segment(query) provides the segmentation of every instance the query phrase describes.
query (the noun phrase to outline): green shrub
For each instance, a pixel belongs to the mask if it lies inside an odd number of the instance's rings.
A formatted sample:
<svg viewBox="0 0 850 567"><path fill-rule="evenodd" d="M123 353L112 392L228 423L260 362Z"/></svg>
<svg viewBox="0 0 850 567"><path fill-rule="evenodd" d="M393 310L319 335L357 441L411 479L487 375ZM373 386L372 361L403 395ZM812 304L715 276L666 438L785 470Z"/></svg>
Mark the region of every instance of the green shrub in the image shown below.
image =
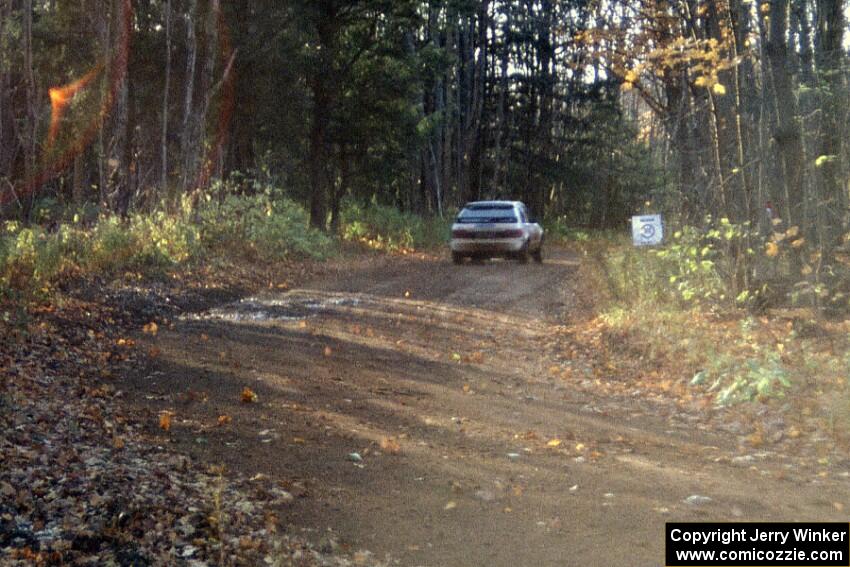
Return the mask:
<svg viewBox="0 0 850 567"><path fill-rule="evenodd" d="M82 260L83 267L91 271L100 272L122 269L130 265L137 251L135 239L118 217L108 217L100 220L91 231L89 235L89 244L86 255Z"/></svg>
<svg viewBox="0 0 850 567"><path fill-rule="evenodd" d="M304 208L290 199L280 196L270 187L259 193L249 196L230 194L222 196L211 193L204 196L198 208L201 241L206 248L221 252L225 251L249 253L265 260L281 259L293 255L301 257L324 258L333 252L333 240L323 233L309 226L309 218Z"/></svg>
<svg viewBox="0 0 850 567"><path fill-rule="evenodd" d="M718 262L722 258L716 238L719 233L716 229L702 231L694 227L686 226L672 235L671 241L665 248L650 251L660 260L660 269L667 277L666 292L683 302L721 300L726 300L726 283L722 278L718 269Z"/></svg>
<svg viewBox="0 0 850 567"><path fill-rule="evenodd" d="M715 402L721 406L774 397L784 397L786 389L791 386L787 370L783 364L779 353L774 351L762 354L742 361L728 355L712 357L709 368L698 372L689 383L693 386L703 386L711 382L706 391L714 394Z"/></svg>
<svg viewBox="0 0 850 567"><path fill-rule="evenodd" d="M617 232L609 230L586 229L574 226L569 221L566 215L556 217L548 218L542 223L544 228L546 239L551 242L558 241L585 243L593 241L599 244L609 244L622 241L622 237Z"/></svg>
<svg viewBox="0 0 850 567"><path fill-rule="evenodd" d="M17 223L6 223L0 239L0 287L17 289L41 287L52 280L73 262L80 249L80 244L76 234L63 227L51 234L38 227L25 227Z"/></svg>
<svg viewBox="0 0 850 567"><path fill-rule="evenodd" d="M141 265L163 266L180 264L199 254L199 229L189 215L170 215L162 211L158 211L148 215L134 215L131 219L127 228L138 249L133 257L134 263Z"/></svg>
<svg viewBox="0 0 850 567"><path fill-rule="evenodd" d="M705 228L687 226L675 231L664 245L656 248L636 247L624 242L610 250L605 260L606 268L614 292L620 299L639 304L649 303L685 306L727 304L748 304L756 300L764 290L752 274L758 273L757 264L769 262L769 258L762 259L755 251L764 240L751 230L748 223L734 224L723 218L715 226L709 218Z"/></svg>
<svg viewBox="0 0 850 567"><path fill-rule="evenodd" d="M401 212L394 208L373 203L363 205L349 199L343 205L342 210L341 235L344 240L361 242L373 248L391 251L401 251L432 247L447 242L451 223L450 217L425 219L413 214Z"/></svg>

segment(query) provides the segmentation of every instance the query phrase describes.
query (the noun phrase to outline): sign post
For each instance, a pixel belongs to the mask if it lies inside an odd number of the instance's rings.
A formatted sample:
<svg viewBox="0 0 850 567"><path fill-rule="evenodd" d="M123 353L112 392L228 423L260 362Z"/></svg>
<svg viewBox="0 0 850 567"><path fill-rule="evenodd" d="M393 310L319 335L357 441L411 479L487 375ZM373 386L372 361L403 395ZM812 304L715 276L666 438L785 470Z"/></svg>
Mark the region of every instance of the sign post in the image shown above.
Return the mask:
<svg viewBox="0 0 850 567"><path fill-rule="evenodd" d="M656 214L652 215L632 216L632 228L633 244L636 246L648 246L661 244L663 240L663 228L661 215Z"/></svg>

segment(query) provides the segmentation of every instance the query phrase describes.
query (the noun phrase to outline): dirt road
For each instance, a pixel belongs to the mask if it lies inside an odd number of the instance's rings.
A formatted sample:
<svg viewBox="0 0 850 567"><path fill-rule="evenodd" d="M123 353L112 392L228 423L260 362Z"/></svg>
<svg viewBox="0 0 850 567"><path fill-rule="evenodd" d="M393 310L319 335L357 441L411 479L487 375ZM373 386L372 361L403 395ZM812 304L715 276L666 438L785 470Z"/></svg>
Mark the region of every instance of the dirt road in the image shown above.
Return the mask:
<svg viewBox="0 0 850 567"><path fill-rule="evenodd" d="M278 512L283 523L333 547L368 550L408 566L471 566L662 565L664 522L674 520L847 520L840 508L850 503L846 479L796 474L794 464L766 451L740 460L737 438L692 419L676 419L640 397L611 399L554 374L551 367L570 363L562 357L571 324L591 313L583 299L593 295L576 276L580 257L557 249L542 266L498 262L457 267L445 260L415 259L372 260L291 290L272 293L188 317L158 335L156 365L134 379L130 393L153 412L171 408L176 416L171 440L200 461L274 478L296 494L295 502ZM257 403L240 403L240 393L246 385L258 395ZM230 425L214 426L222 414L234 418ZM711 498L695 505L684 501L694 495Z"/></svg>

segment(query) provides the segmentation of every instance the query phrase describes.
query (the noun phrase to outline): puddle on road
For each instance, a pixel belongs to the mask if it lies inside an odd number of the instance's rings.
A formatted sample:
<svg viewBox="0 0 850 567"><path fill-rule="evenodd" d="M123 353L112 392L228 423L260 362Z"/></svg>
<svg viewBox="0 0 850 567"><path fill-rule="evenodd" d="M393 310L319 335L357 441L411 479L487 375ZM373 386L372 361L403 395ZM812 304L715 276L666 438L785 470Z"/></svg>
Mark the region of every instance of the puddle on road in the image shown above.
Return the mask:
<svg viewBox="0 0 850 567"><path fill-rule="evenodd" d="M243 299L238 302L219 307L200 313L187 315L183 319L196 321L217 320L235 322L252 322L299 321L328 313L339 307L352 307L360 304L360 299L348 297L326 298L316 298L297 296L288 296L280 298L263 298L251 297Z"/></svg>

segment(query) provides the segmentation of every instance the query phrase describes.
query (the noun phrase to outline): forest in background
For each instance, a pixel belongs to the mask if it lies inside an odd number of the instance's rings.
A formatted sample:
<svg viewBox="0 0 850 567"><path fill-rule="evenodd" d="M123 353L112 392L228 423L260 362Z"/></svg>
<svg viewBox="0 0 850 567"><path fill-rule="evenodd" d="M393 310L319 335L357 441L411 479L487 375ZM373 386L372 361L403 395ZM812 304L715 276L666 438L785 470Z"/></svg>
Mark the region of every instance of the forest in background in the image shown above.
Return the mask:
<svg viewBox="0 0 850 567"><path fill-rule="evenodd" d="M346 1L291 2L176 0L149 2L122 0L68 3L4 0L0 9L0 177L7 216L28 215L35 199L49 197L64 202L99 203L120 214L179 196L233 172L270 179L308 207L314 227L336 224L343 196L375 201L424 215L439 214L472 198L513 196L527 200L540 215L569 215L581 224L606 225L659 183L659 175L620 104L621 77L608 71L579 34L595 28L605 16L594 2ZM50 88L75 87L86 81L75 94L58 89L51 108ZM60 125L50 124L58 104Z"/></svg>
<svg viewBox="0 0 850 567"><path fill-rule="evenodd" d="M649 210L666 213L669 227L700 226L697 245L716 244L735 296L779 274L808 278L813 295L843 267L848 205L846 3L840 0L639 0L480 0L318 0L314 1L126 0L1 0L0 5L0 201L4 218L48 225L59 222L56 211L118 216L196 203L210 186L226 179L229 192L249 196L260 187L276 187L273 199L287 198L304 206L314 229L338 233L345 203L377 204L421 217L440 217L472 198L521 198L548 224L598 228L623 227L630 214ZM758 266L759 249L777 261L768 269ZM721 221L730 227L720 239L713 231Z"/></svg>

